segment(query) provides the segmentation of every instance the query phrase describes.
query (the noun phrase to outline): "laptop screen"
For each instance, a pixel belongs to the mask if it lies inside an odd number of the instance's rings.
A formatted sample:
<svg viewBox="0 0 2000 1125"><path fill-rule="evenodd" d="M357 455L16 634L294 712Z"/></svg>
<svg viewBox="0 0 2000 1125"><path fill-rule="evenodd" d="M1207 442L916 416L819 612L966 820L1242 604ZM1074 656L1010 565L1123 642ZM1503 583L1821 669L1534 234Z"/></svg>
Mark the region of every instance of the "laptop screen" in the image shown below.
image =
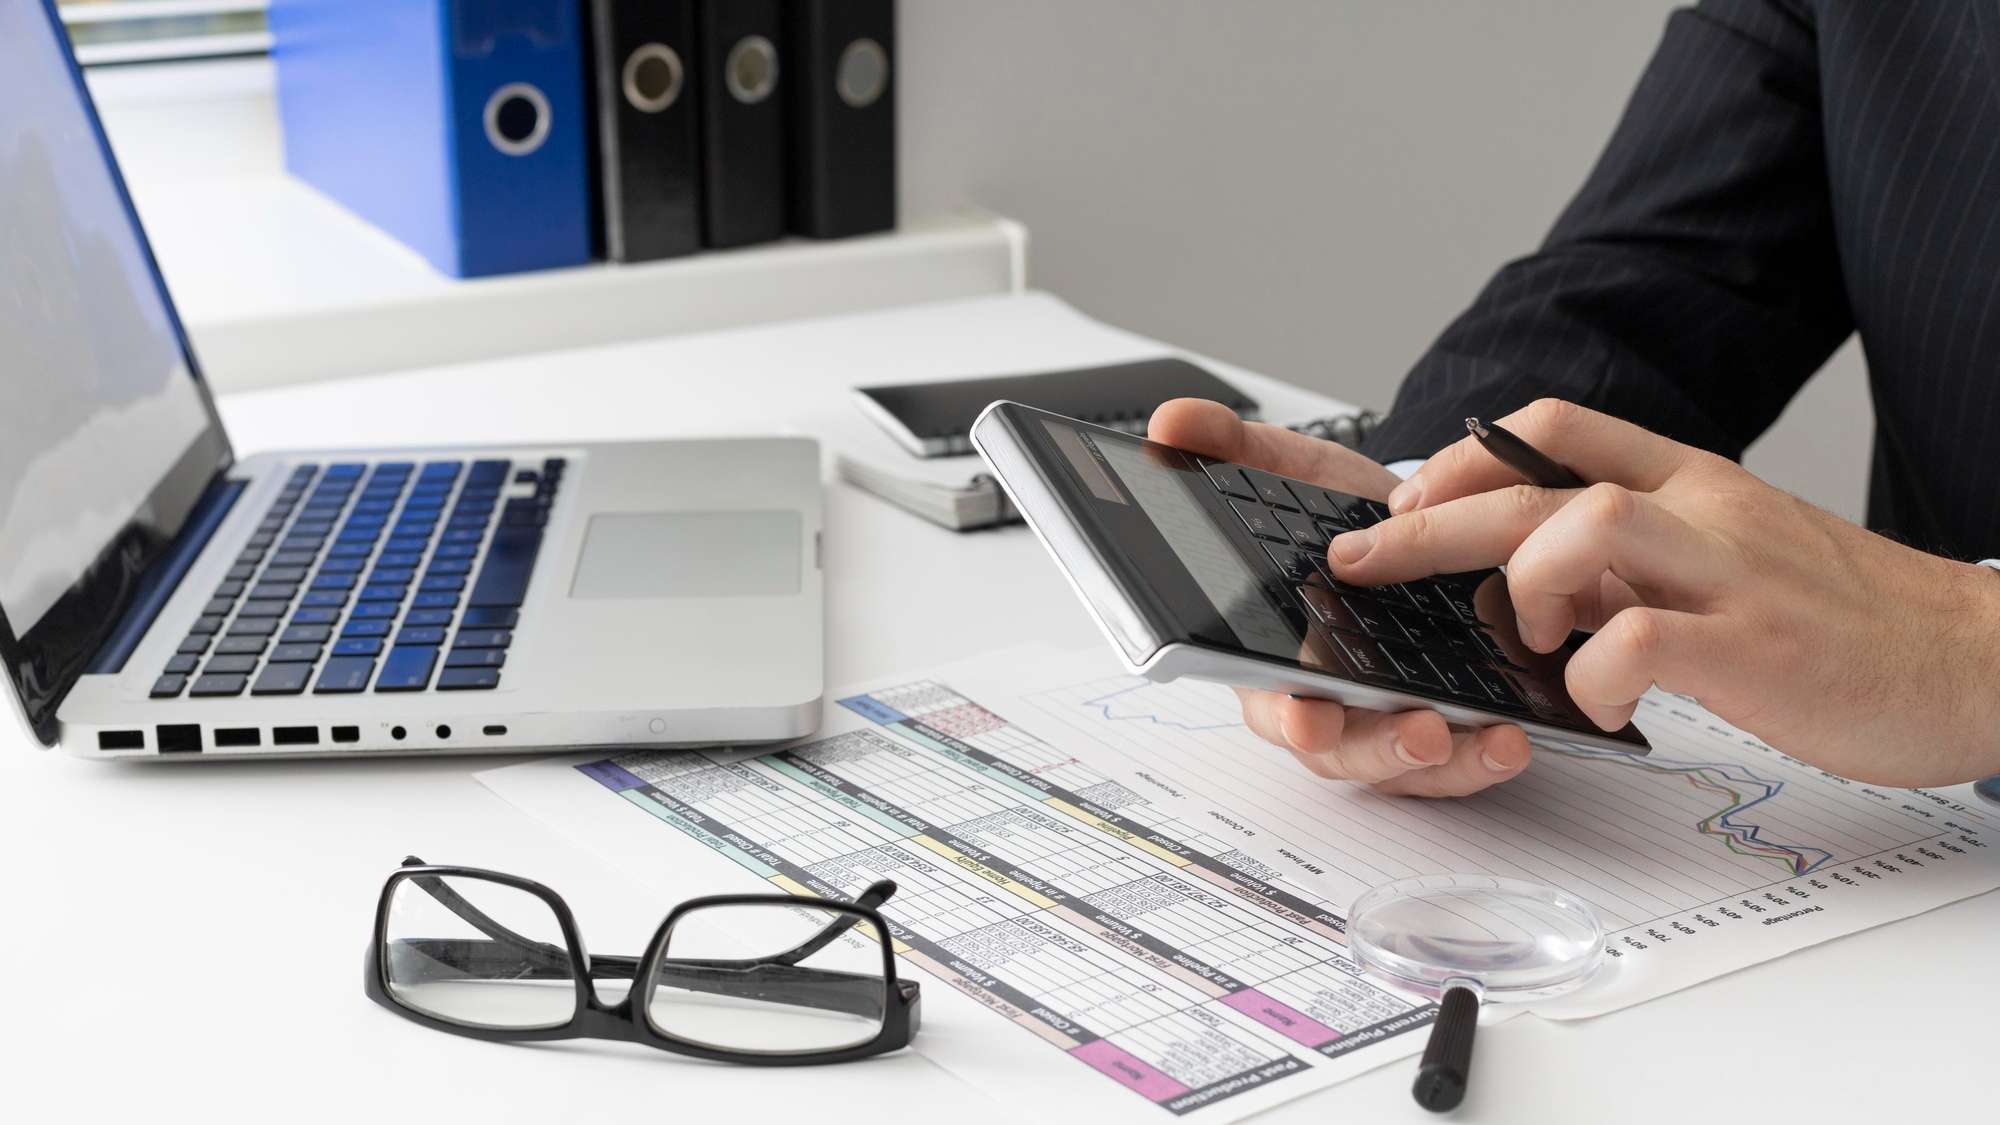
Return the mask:
<svg viewBox="0 0 2000 1125"><path fill-rule="evenodd" d="M178 325L51 11L43 3L0 3L0 203L0 655L29 718L46 740L56 704L128 605L141 574L175 535L229 452L203 390L197 381Z"/></svg>

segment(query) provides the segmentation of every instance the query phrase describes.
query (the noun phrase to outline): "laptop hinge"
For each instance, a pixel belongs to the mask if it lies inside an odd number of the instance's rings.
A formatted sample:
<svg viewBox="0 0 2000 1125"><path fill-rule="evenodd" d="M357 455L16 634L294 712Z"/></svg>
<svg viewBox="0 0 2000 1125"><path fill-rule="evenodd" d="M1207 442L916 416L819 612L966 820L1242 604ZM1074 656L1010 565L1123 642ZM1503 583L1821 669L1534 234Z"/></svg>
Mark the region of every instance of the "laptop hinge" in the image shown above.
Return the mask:
<svg viewBox="0 0 2000 1125"><path fill-rule="evenodd" d="M103 675L119 673L247 486L245 481L227 479L218 474L192 509L179 535L142 577L125 614L97 652L85 673Z"/></svg>

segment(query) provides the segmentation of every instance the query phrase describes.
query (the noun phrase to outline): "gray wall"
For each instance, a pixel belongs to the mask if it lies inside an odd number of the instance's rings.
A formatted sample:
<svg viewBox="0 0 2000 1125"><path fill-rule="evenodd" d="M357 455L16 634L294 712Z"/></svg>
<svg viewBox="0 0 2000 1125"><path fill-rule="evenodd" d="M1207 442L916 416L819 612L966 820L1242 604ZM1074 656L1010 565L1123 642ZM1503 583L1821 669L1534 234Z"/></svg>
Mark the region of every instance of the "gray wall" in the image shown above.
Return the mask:
<svg viewBox="0 0 2000 1125"><path fill-rule="evenodd" d="M1375 407L1387 405L1405 368L1502 262L1534 247L1590 166L1658 38L1669 3L1654 0L907 0L900 5L904 212L918 215L974 202L1026 222L1032 234L1031 280L1111 322ZM1850 517L1859 517L1871 420L1858 359L1850 348L1823 373L1751 455L1751 466L1783 486Z"/></svg>

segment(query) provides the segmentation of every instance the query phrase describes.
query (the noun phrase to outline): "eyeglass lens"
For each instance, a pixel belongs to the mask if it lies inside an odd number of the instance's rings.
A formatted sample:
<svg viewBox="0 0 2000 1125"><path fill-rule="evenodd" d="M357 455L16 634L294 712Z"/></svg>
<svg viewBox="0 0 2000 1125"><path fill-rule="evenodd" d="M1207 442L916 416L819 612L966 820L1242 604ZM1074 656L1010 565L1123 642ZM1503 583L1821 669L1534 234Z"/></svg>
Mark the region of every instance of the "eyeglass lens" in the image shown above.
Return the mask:
<svg viewBox="0 0 2000 1125"><path fill-rule="evenodd" d="M397 882L387 914L384 955L388 992L397 1002L413 1010L462 1025L516 1030L561 1026L575 1015L577 997L575 978L558 918L546 900L520 889L476 877L451 875L408 877Z"/></svg>
<svg viewBox="0 0 2000 1125"><path fill-rule="evenodd" d="M824 1052L866 1044L880 1033L888 1000L881 937L873 925L856 915L797 903L703 906L676 919L646 998L645 1013L655 1031L688 1042L725 1050L768 1053Z"/></svg>

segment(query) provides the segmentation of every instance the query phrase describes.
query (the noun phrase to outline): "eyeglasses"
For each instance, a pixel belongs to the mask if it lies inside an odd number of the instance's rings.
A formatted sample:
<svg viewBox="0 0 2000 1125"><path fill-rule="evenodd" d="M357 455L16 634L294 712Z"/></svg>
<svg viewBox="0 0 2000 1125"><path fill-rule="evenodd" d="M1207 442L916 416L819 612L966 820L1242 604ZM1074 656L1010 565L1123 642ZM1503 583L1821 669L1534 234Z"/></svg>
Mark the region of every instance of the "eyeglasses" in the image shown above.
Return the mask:
<svg viewBox="0 0 2000 1125"><path fill-rule="evenodd" d="M379 901L363 987L370 998L399 1015L440 1031L497 1041L591 1038L629 1041L700 1058L765 1065L841 1062L908 1046L921 1021L918 983L898 980L879 906L896 892L895 883L880 880L851 903L789 895L725 895L692 899L672 909L641 957L587 955L568 905L548 887L516 876L476 868L428 865L412 856L387 880ZM627 996L613 1004L600 1000L595 981L633 981Z"/></svg>

